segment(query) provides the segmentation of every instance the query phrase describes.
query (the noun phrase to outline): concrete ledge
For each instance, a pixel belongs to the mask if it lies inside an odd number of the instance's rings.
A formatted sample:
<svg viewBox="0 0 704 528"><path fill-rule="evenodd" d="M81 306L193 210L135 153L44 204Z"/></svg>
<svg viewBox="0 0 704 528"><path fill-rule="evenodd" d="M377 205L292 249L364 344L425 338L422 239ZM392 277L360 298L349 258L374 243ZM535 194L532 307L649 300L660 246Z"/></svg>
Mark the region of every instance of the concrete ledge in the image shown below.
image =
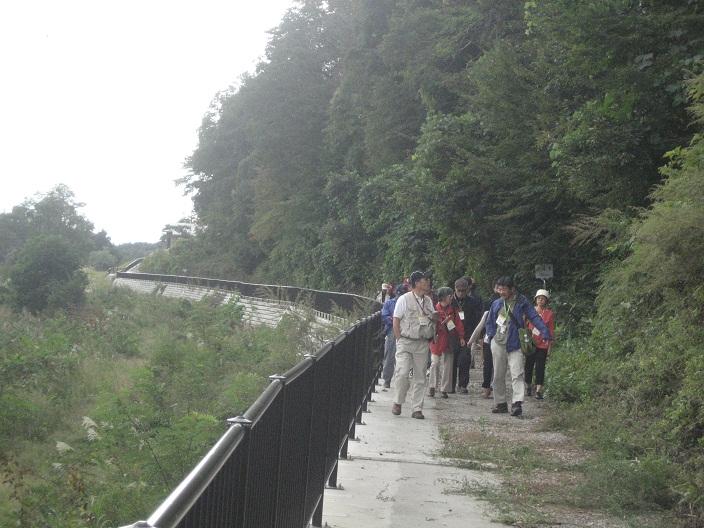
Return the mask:
<svg viewBox="0 0 704 528"><path fill-rule="evenodd" d="M160 295L165 297L185 299L198 302L207 296L221 296L221 303L228 303L234 298L238 299L237 303L244 308L243 318L244 322L250 325L276 327L286 313L304 317L304 310L298 308L293 302L284 300L259 298L247 296L240 296L235 292L207 288L174 283L164 283L155 281L130 279L119 277L113 281L113 286L127 288L138 293ZM314 319L313 326L321 329L329 327L331 323L344 324L345 320L340 317L313 310Z"/></svg>

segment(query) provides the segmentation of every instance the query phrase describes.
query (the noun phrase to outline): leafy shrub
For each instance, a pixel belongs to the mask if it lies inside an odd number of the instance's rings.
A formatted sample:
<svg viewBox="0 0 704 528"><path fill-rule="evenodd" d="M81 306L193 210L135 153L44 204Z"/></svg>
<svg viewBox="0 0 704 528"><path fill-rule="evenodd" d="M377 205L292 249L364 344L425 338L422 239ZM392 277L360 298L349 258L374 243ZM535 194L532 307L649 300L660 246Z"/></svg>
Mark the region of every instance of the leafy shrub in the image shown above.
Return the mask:
<svg viewBox="0 0 704 528"><path fill-rule="evenodd" d="M39 236L32 239L21 249L10 271L10 285L15 306L20 309L25 308L34 314L48 308L53 309L79 305L84 297L84 291L88 281L86 275L80 270L80 253L73 249L66 240L58 236Z"/></svg>
<svg viewBox="0 0 704 528"><path fill-rule="evenodd" d="M585 339L576 339L561 341L553 351L548 362L549 382L548 389L551 398L561 401L572 403L578 403L590 401L604 392L608 378L609 368L607 367L608 363L598 350L594 350Z"/></svg>
<svg viewBox="0 0 704 528"><path fill-rule="evenodd" d="M117 257L107 249L101 249L89 253L88 258L88 265L99 271L105 271L117 265L118 261L118 257Z"/></svg>
<svg viewBox="0 0 704 528"><path fill-rule="evenodd" d="M618 244L629 249L603 273L603 282L598 294L594 326L590 340L562 344L550 366L550 394L557 399L578 404L570 411L580 416L571 422L581 433L583 439L599 447L608 457L603 463L604 471L594 468L600 482L590 481L589 486L608 486L608 496L624 508L636 510L647 504L676 508L697 526L704 522L704 400L701 389L704 384L704 330L702 323L704 300L704 238L701 233L704 222L704 135L698 133L687 148L677 148L668 155L670 162L661 170L667 181L653 191L653 204L629 230ZM695 103L692 110L701 120L704 116L704 75L699 75L690 82Z"/></svg>

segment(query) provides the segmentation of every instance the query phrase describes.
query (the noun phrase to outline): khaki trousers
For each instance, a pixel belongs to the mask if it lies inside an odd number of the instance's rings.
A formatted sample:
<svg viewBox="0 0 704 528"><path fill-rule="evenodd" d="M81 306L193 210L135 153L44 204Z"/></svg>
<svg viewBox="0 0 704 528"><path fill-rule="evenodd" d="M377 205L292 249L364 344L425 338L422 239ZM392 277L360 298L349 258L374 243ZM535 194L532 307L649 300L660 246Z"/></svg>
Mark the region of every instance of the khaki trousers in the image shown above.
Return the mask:
<svg viewBox="0 0 704 528"><path fill-rule="evenodd" d="M396 362L393 380L394 392L394 403L401 405L405 402L406 396L410 387L413 411L421 411L423 407L426 378L425 373L429 349L428 340L417 340L401 337L396 343L396 352L395 356Z"/></svg>
<svg viewBox="0 0 704 528"><path fill-rule="evenodd" d="M442 381L441 392L450 392L454 389L452 376L453 372L454 356L454 352L445 351L442 356L443 371L442 376Z"/></svg>
<svg viewBox="0 0 704 528"><path fill-rule="evenodd" d="M520 349L513 351L507 352L506 345L499 344L492 340L491 347L494 371L492 384L493 386L494 404L507 403L506 390L506 380L507 366L511 373L512 396L512 403L524 401L525 386L524 379L525 359L523 354Z"/></svg>
<svg viewBox="0 0 704 528"><path fill-rule="evenodd" d="M443 362L443 356L441 355L431 354L431 362L429 376L429 387L437 390L441 390L441 384L443 376L444 369Z"/></svg>

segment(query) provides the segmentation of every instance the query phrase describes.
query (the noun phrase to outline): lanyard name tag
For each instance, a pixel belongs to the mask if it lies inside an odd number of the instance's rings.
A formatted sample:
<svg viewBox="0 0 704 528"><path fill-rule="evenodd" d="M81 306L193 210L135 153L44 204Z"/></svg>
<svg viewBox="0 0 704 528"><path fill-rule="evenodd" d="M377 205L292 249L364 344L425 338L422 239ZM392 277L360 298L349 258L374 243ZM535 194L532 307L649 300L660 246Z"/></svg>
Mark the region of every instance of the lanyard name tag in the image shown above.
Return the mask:
<svg viewBox="0 0 704 528"><path fill-rule="evenodd" d="M534 327L532 331L532 333L534 336L538 336L540 335L540 331L536 328Z"/></svg>
<svg viewBox="0 0 704 528"><path fill-rule="evenodd" d="M459 311L458 313L460 320L464 321L465 317L464 311Z"/></svg>
<svg viewBox="0 0 704 528"><path fill-rule="evenodd" d="M451 320L446 323L446 324L449 331L452 331L456 326L452 320Z"/></svg>
<svg viewBox="0 0 704 528"><path fill-rule="evenodd" d="M499 315L499 316L496 321L497 325L502 326L504 326L506 322L506 317L503 315Z"/></svg>
<svg viewBox="0 0 704 528"><path fill-rule="evenodd" d="M419 316L419 324L423 326L429 324L429 318L426 316Z"/></svg>

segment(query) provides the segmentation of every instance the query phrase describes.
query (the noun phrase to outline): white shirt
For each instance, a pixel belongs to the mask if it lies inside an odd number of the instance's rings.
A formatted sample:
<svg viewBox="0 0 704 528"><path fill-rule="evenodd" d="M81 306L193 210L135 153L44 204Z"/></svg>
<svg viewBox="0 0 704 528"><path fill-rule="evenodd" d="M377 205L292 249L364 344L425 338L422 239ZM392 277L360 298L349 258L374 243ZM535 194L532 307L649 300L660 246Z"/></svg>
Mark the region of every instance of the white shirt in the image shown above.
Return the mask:
<svg viewBox="0 0 704 528"><path fill-rule="evenodd" d="M428 314L433 313L432 299L426 295L421 299L412 292L408 293L403 295L397 300L393 315L394 318L402 319L408 309L408 303L417 301L422 307L423 310Z"/></svg>

